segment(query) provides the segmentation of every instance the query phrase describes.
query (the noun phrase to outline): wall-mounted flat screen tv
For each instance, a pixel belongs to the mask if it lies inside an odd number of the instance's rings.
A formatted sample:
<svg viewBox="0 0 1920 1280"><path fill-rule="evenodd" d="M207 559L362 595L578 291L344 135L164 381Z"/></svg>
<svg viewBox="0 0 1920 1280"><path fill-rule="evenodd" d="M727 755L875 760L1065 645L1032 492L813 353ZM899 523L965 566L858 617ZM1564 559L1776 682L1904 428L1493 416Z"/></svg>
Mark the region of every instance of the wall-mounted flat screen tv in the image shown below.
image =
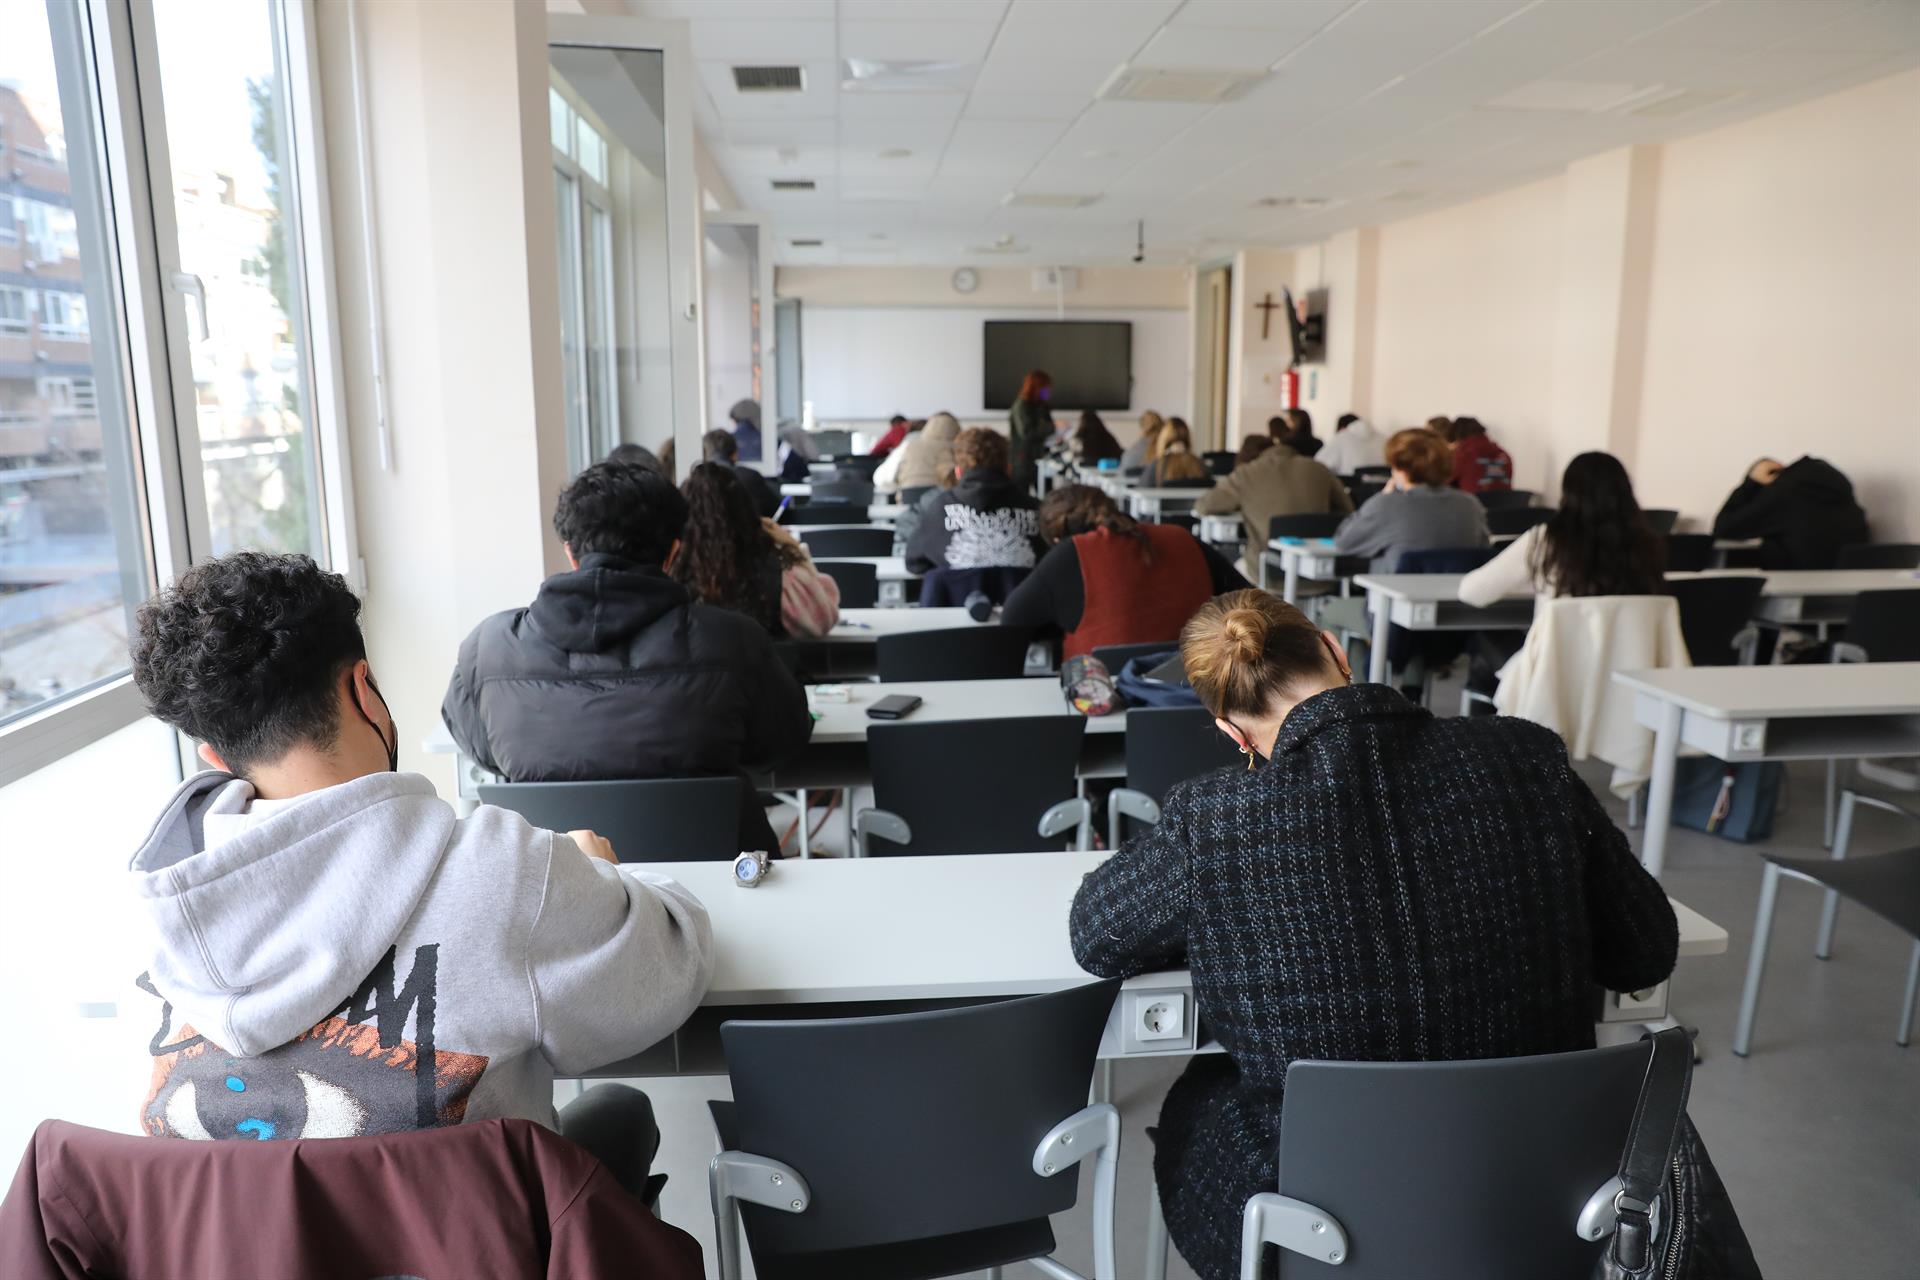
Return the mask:
<svg viewBox="0 0 1920 1280"><path fill-rule="evenodd" d="M1028 371L1045 370L1052 379L1051 407L1056 411L1130 409L1132 388L1132 324L1124 321L992 320L984 322L984 404L989 411L1011 408Z"/></svg>

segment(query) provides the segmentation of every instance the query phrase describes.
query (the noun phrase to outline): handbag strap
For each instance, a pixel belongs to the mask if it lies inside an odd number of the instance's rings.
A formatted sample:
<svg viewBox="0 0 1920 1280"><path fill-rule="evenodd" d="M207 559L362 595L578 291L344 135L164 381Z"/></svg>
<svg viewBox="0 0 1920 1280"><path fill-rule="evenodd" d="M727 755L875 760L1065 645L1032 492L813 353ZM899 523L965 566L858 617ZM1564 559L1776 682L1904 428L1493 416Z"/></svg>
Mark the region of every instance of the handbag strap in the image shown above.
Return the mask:
<svg viewBox="0 0 1920 1280"><path fill-rule="evenodd" d="M1643 1210L1657 1197L1672 1157L1681 1118L1685 1115L1690 1088L1693 1054L1692 1041L1685 1030L1675 1026L1652 1034L1650 1057L1618 1172L1622 1187L1620 1195Z"/></svg>

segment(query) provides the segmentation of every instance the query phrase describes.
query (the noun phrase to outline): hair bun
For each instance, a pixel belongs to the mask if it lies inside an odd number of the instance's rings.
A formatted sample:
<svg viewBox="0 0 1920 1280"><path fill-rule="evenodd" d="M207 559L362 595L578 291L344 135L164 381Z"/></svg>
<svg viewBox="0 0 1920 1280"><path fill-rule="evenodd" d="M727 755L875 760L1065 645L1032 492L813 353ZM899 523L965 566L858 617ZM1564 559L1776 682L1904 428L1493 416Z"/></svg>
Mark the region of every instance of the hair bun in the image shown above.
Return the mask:
<svg viewBox="0 0 1920 1280"><path fill-rule="evenodd" d="M1224 642L1222 656L1231 664L1254 664L1261 660L1265 652L1270 626L1270 619L1259 610L1243 606L1230 609L1221 620L1221 634Z"/></svg>

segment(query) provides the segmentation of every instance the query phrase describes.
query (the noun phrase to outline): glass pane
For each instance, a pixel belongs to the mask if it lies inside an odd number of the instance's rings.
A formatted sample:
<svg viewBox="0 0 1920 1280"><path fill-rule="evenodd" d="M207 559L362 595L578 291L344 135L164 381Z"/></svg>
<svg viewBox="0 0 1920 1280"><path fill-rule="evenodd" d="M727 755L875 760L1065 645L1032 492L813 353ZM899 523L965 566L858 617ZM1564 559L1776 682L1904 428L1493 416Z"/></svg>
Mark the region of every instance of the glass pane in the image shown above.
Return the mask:
<svg viewBox="0 0 1920 1280"><path fill-rule="evenodd" d="M704 320L707 363L707 424L710 429L730 426L730 408L744 398L763 404L762 422L773 421L764 411L760 350L759 277L759 226L707 223L704 262Z"/></svg>
<svg viewBox="0 0 1920 1280"><path fill-rule="evenodd" d="M154 11L181 270L200 279L205 306L188 299L191 362L213 555L245 547L325 556L312 436L302 282L292 240L297 228L286 104L287 82L275 8L268 0L156 0Z"/></svg>
<svg viewBox="0 0 1920 1280"><path fill-rule="evenodd" d="M564 97L556 90L550 88L550 138L553 148L562 155L571 155L572 113Z"/></svg>
<svg viewBox="0 0 1920 1280"><path fill-rule="evenodd" d="M127 606L146 592L148 554L133 522L130 433L115 325L98 321L115 313L107 214L95 169L98 147L74 6L0 2L0 288L0 724L126 670Z"/></svg>
<svg viewBox="0 0 1920 1280"><path fill-rule="evenodd" d="M564 390L570 458L575 471L592 461L587 447L585 385L581 345L579 210L577 181L566 172L555 170L556 220Z"/></svg>
<svg viewBox="0 0 1920 1280"><path fill-rule="evenodd" d="M660 52L554 47L549 50L554 90L579 122L574 131L575 158L592 194L583 223L577 202L571 222L562 213L561 304L572 403L581 402L577 461L588 461L622 440L660 450L671 437L673 424L672 331L663 101L663 59ZM577 325L585 331L577 342L568 326ZM565 243L570 235L576 243L571 257Z"/></svg>

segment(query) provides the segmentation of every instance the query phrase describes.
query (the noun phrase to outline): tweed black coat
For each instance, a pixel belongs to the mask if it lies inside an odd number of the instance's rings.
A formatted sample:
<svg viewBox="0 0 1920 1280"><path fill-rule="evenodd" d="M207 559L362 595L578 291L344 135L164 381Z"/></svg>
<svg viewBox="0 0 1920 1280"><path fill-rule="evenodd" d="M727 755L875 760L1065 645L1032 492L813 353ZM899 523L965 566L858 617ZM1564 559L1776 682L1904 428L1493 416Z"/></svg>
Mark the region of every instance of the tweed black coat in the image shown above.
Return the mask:
<svg viewBox="0 0 1920 1280"><path fill-rule="evenodd" d="M1326 692L1304 701L1283 722L1271 759L1254 771L1220 770L1173 788L1159 823L1086 878L1071 907L1071 939L1078 962L1094 975L1121 976L1188 965L1202 1019L1227 1054L1196 1057L1167 1095L1156 1140L1155 1173L1173 1243L1205 1280L1236 1276L1242 1206L1252 1193L1274 1189L1284 1073L1292 1060L1469 1060L1574 1050L1594 1045L1595 985L1633 991L1668 977L1677 956L1677 925L1670 906L1586 785L1572 773L1561 739L1537 724L1509 718L1437 719L1382 685L1359 684Z"/></svg>

